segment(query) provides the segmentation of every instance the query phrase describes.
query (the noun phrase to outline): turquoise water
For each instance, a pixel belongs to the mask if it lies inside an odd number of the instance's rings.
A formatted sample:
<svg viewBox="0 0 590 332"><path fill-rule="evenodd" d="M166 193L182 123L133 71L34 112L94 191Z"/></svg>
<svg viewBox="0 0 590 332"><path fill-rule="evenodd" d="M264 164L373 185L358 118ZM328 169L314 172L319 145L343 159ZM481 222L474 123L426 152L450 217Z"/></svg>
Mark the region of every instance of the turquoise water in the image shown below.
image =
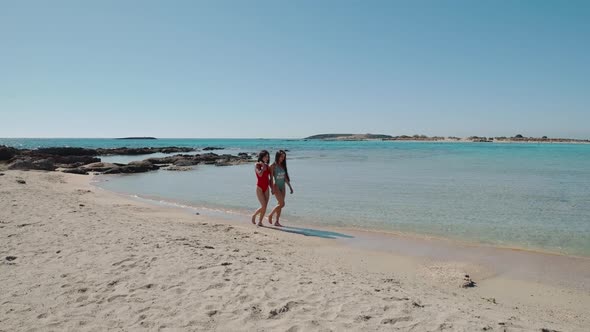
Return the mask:
<svg viewBox="0 0 590 332"><path fill-rule="evenodd" d="M31 148L41 146L127 147L148 146L218 146L227 148L226 152L255 152L263 148L274 152L279 148L288 149L289 170L296 194L288 195L283 215L284 222L339 226L415 233L490 244L544 250L568 254L590 256L590 145L564 144L427 143L419 142L332 142L293 140L185 139L165 139L153 141L127 141L103 139L9 139L0 139L0 144ZM248 222L248 214L258 206L254 191L256 182L252 164L231 167L197 166L194 171L183 172L160 171L149 173L110 177L101 186L109 190L177 201L197 207L224 210L243 216ZM143 156L105 157L104 161L126 161L144 159Z"/></svg>

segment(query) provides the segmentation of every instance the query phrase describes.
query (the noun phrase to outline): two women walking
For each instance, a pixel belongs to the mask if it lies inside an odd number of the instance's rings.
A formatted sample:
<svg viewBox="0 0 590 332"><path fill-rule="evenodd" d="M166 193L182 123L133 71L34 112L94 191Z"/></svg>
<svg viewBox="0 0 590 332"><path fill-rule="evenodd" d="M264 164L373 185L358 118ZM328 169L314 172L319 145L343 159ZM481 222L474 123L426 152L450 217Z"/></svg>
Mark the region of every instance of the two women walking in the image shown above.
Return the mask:
<svg viewBox="0 0 590 332"><path fill-rule="evenodd" d="M255 165L255 172L257 179L256 194L261 206L256 210L252 216L252 223L262 227L263 221L270 198L269 189L270 187L270 193L274 195L277 200L277 204L268 216L268 222L272 225L274 216L274 225L278 227L282 226L280 223L281 212L285 205L286 188L285 185L289 187L290 193L293 194L293 189L290 183L290 178L288 172L287 165L286 152L283 150L276 152L273 164L269 166L270 158L269 151L263 150L259 153L257 162ZM258 222L255 221L258 215Z"/></svg>

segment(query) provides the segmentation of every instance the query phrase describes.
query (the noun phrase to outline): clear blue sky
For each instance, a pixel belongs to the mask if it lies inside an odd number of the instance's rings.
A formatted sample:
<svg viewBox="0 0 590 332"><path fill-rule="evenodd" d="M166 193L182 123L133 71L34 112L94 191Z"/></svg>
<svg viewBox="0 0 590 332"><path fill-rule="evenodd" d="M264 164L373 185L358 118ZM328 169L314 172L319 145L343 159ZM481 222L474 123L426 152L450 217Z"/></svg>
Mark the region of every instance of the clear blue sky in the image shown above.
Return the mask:
<svg viewBox="0 0 590 332"><path fill-rule="evenodd" d="M345 1L254 1L144 1L30 1L0 0L0 137L112 137L138 135L167 137L300 137L320 133L364 133L448 135L522 135L590 138L590 1Z"/></svg>

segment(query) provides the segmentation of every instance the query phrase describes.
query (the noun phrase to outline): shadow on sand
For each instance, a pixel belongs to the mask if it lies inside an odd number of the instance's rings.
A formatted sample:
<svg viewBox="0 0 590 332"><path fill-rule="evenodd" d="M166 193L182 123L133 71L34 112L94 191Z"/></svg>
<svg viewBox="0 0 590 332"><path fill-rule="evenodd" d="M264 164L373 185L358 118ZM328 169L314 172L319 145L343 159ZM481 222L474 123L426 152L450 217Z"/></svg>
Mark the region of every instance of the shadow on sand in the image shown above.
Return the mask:
<svg viewBox="0 0 590 332"><path fill-rule="evenodd" d="M280 231L297 234L307 236L311 236L329 239L345 238L347 239L354 238L354 236L344 234L330 231L321 230L306 228L293 227L287 226L280 227L265 227L267 228Z"/></svg>

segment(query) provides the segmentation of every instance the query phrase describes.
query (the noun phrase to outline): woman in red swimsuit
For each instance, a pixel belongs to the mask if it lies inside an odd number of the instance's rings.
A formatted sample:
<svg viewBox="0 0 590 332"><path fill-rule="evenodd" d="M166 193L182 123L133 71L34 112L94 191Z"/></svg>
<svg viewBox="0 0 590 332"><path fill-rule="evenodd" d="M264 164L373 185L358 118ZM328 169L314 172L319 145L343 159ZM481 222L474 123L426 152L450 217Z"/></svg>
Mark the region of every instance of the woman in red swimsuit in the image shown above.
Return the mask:
<svg viewBox="0 0 590 332"><path fill-rule="evenodd" d="M261 207L256 210L252 216L251 220L254 225L262 226L262 220L264 217L270 197L269 188L270 182L271 180L269 167L268 165L270 157L268 150L261 150L258 155L258 161L255 165L255 173L257 177L256 195L260 203ZM260 222L256 223L256 216L259 215L259 221Z"/></svg>

